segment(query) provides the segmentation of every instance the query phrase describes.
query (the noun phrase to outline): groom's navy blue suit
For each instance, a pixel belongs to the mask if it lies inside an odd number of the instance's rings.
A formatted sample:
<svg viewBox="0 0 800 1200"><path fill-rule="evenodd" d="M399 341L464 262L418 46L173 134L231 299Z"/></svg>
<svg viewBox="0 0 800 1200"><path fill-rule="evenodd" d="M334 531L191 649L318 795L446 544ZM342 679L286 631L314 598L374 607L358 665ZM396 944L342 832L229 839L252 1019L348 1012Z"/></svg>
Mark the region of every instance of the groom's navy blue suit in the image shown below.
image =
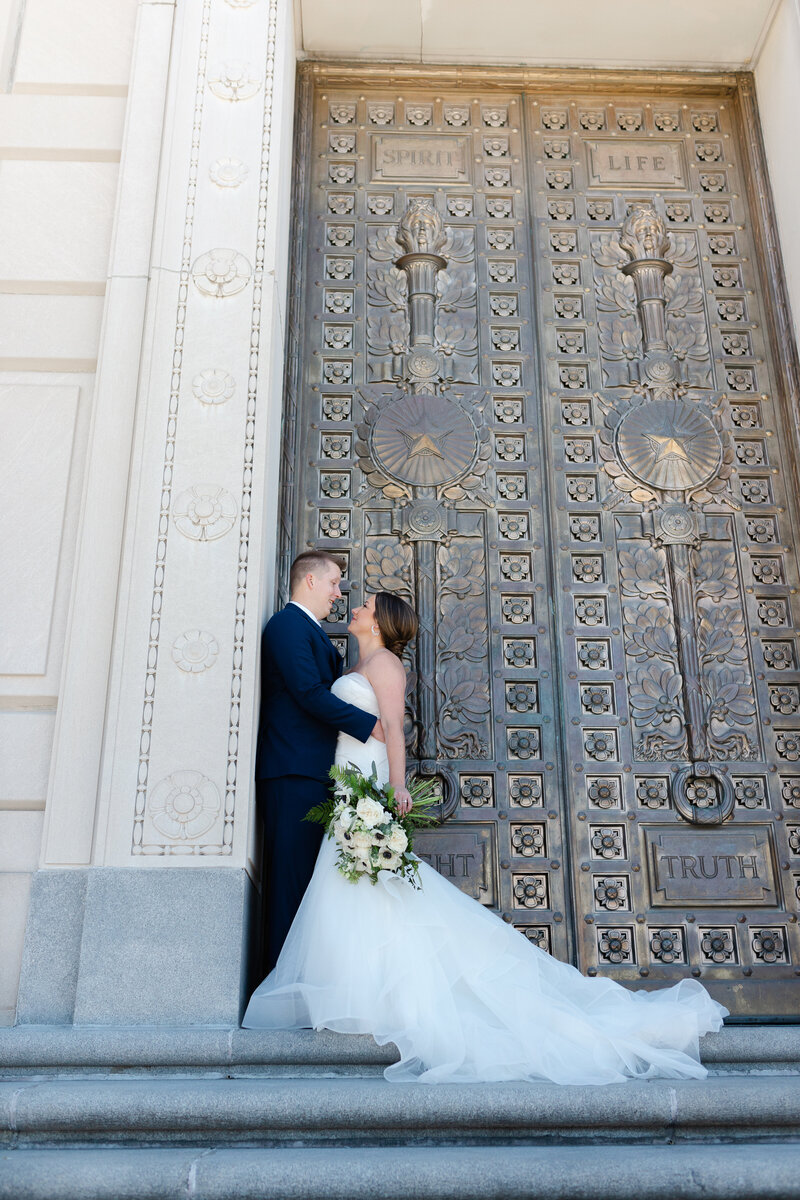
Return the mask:
<svg viewBox="0 0 800 1200"><path fill-rule="evenodd" d="M269 620L262 635L262 700L256 770L257 799L265 827L265 870L268 905L267 924L268 938L267 971L273 968L313 871L323 829L302 820L309 809L326 800L330 768L334 759L337 731L342 730L365 743L375 727L376 717L335 697L329 690L344 668L341 657L321 626L295 604L290 603Z"/></svg>

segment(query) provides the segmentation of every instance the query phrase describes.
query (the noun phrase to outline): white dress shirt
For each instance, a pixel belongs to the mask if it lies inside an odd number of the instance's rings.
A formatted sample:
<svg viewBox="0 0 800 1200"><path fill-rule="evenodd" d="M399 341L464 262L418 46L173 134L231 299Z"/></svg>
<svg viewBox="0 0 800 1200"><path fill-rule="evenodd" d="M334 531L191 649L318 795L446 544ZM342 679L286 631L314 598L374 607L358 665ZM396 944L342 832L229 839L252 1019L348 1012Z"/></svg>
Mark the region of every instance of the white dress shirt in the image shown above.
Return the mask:
<svg viewBox="0 0 800 1200"><path fill-rule="evenodd" d="M322 629L321 623L314 613L304 605L299 602L294 600L290 600L289 603L294 605L301 609L305 613Z"/></svg>

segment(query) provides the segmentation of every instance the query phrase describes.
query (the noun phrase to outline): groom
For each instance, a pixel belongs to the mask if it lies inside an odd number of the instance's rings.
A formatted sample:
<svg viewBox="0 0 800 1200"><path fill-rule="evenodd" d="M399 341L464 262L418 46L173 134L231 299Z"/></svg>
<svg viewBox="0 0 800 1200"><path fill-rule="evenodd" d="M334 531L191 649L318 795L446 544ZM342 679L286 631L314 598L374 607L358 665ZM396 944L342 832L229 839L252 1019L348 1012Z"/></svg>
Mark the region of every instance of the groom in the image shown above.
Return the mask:
<svg viewBox="0 0 800 1200"><path fill-rule="evenodd" d="M331 766L339 729L366 743L371 733L383 740L380 722L372 715L335 697L329 690L344 668L342 659L320 624L329 615L334 601L340 597L341 570L335 557L324 551L311 550L297 556L290 569L290 602L269 620L263 632L261 665L262 695L256 775L257 802L265 827L265 883L267 895L267 971L272 970L314 869L322 835L322 827L303 821L308 810L326 800Z"/></svg>

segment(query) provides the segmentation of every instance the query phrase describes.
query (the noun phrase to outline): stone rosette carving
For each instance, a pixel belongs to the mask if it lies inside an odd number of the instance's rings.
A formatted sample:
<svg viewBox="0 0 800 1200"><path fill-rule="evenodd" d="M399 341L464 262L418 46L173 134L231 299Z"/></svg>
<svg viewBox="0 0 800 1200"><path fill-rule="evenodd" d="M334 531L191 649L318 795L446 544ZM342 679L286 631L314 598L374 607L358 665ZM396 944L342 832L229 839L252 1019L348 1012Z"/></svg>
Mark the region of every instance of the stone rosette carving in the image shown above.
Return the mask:
<svg viewBox="0 0 800 1200"><path fill-rule="evenodd" d="M246 62L230 61L222 64L210 74L208 84L210 91L218 98L232 102L238 102L250 99L258 93L261 87L261 80L253 67Z"/></svg>
<svg viewBox="0 0 800 1200"><path fill-rule="evenodd" d="M214 485L197 484L177 495L173 509L173 519L177 529L190 540L206 542L218 539L230 531L235 522L238 510L234 498L225 488Z"/></svg>
<svg viewBox="0 0 800 1200"><path fill-rule="evenodd" d="M234 295L243 290L251 278L252 272L251 266L245 257L235 250L227 248L216 248L199 256L192 265L192 277L195 285L202 294L217 298L226 298Z"/></svg>
<svg viewBox="0 0 800 1200"><path fill-rule="evenodd" d="M212 780L196 770L185 770L172 773L155 785L149 798L147 812L154 826L163 836L179 841L191 841L203 835L212 827L220 811L221 803L219 790Z"/></svg>
<svg viewBox="0 0 800 1200"><path fill-rule="evenodd" d="M229 373L219 368L210 368L197 373L192 382L192 391L196 398L204 404L215 405L223 404L233 396L235 391L235 381Z"/></svg>
<svg viewBox="0 0 800 1200"><path fill-rule="evenodd" d="M182 671L192 674L198 674L210 668L216 661L219 651L218 643L212 634L201 630L195 629L183 633L177 637L172 646L172 656L175 663Z"/></svg>
<svg viewBox="0 0 800 1200"><path fill-rule="evenodd" d="M209 166L209 177L211 181L221 188L236 188L245 181L249 173L249 168L237 158L231 157L224 157L216 160Z"/></svg>

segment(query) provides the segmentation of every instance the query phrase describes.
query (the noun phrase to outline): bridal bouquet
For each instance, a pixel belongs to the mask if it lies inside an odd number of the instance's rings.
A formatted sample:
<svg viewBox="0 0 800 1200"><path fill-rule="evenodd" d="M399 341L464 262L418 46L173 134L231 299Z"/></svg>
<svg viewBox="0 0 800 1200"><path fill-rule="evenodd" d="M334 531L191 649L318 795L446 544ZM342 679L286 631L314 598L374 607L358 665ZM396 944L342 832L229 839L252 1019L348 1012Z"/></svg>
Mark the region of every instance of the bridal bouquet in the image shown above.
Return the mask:
<svg viewBox="0 0 800 1200"><path fill-rule="evenodd" d="M326 826L328 836L336 840L338 869L349 881L356 882L364 875L375 885L380 871L389 871L418 886L418 861L412 853L412 836L416 829L435 823L437 819L431 810L438 804L433 780L418 780L408 786L414 806L404 817L398 814L392 785L378 785L375 765L369 778L354 768L335 766L330 771L333 786L331 800L310 810L305 819Z"/></svg>

